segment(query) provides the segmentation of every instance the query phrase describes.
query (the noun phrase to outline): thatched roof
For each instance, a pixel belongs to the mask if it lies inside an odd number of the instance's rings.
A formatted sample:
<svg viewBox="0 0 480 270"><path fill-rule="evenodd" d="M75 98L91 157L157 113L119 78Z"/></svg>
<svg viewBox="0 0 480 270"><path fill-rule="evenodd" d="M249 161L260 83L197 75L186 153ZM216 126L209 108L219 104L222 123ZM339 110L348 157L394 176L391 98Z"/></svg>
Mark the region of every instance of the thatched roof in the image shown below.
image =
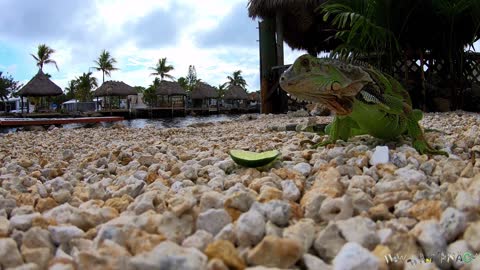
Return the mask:
<svg viewBox="0 0 480 270"><path fill-rule="evenodd" d="M132 87L123 82L119 81L105 81L100 87L95 90L94 95L95 97L106 96L120 96L137 95L137 91Z"/></svg>
<svg viewBox="0 0 480 270"><path fill-rule="evenodd" d="M167 81L161 81L158 88L156 90L156 94L159 95L169 96L176 95L186 95L186 91L181 87L179 83L175 82Z"/></svg>
<svg viewBox="0 0 480 270"><path fill-rule="evenodd" d="M18 91L18 95L21 96L39 97L44 96L55 96L62 95L63 93L62 89L54 83L40 70L39 70L37 74L23 87Z"/></svg>
<svg viewBox="0 0 480 270"><path fill-rule="evenodd" d="M338 45L336 41L328 38L335 34L335 29L329 24L323 21L323 16L314 10L326 0L249 0L248 6L249 16L252 18L260 18L264 19L269 17L275 19L276 13L282 14L282 23L284 31L284 40L291 48L307 50L310 53L318 53L322 51L328 51L333 49Z"/></svg>
<svg viewBox="0 0 480 270"><path fill-rule="evenodd" d="M246 90L239 86L230 86L225 93L224 98L226 100L247 100L248 98L248 96Z"/></svg>
<svg viewBox="0 0 480 270"><path fill-rule="evenodd" d="M260 91L255 91L257 92L248 93L248 99L251 101L260 101Z"/></svg>
<svg viewBox="0 0 480 270"><path fill-rule="evenodd" d="M190 94L192 99L197 99L212 98L216 98L218 97L218 93L216 89L208 84L202 82L198 82Z"/></svg>

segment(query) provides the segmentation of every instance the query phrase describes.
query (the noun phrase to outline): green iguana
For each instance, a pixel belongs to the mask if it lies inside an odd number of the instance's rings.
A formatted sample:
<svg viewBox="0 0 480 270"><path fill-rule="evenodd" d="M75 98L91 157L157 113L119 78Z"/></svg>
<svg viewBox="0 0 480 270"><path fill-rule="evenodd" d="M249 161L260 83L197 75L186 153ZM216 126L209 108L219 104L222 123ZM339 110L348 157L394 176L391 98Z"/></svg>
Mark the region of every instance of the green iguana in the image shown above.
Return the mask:
<svg viewBox="0 0 480 270"><path fill-rule="evenodd" d="M383 139L394 139L401 135L407 135L413 139L413 146L419 153L449 155L445 152L435 149L429 145L418 122L422 119L423 115L420 110L412 109L410 96L397 80L392 77L373 68L349 64L333 59L321 59L308 55L302 55L283 74L280 79L280 84L283 89L299 99L322 104L335 113L334 121L325 128L325 132L330 138L323 142L316 144L312 147L324 146L336 142L339 138L345 141L352 136L367 134Z"/></svg>

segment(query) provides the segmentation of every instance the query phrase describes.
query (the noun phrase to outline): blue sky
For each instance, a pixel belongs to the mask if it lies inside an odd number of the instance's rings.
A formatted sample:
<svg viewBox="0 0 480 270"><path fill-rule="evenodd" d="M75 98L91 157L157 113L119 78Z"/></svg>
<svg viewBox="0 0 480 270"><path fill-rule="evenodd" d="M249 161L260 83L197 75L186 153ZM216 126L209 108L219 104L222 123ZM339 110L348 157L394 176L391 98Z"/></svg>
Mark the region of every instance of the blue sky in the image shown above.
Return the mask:
<svg viewBox="0 0 480 270"><path fill-rule="evenodd" d="M148 86L154 79L149 68L154 66L159 58L167 57L167 61L175 67L172 73L176 78L187 75L189 65L195 65L198 77L209 84L216 86L226 81L226 77L236 70L241 70L248 84L248 91L259 90L259 58L257 21L250 19L247 15L247 0L210 0L206 1L186 0L67 0L0 0L0 25L8 27L0 27L0 70L7 72L22 83L27 82L38 70L30 53L35 53L38 44L45 43L56 51L52 58L58 63L60 71L56 70L54 66L45 66L44 71L52 75L52 80L63 88L73 79L84 72L88 72L103 49L107 49L117 61L117 66L120 70L112 72L112 76L106 79L121 80L133 86ZM293 51L286 46L286 60L291 62L304 51ZM94 72L94 76L101 82L101 72Z"/></svg>
<svg viewBox="0 0 480 270"><path fill-rule="evenodd" d="M44 66L44 71L52 75L52 80L63 88L73 79L84 72L88 72L103 49L107 49L117 61L118 71L113 71L111 77L106 79L121 80L133 86L148 86L154 79L149 68L154 66L159 58L167 57L167 61L175 67L172 73L176 78L187 75L188 65L195 65L198 78L214 86L224 83L227 76L237 70L241 70L248 84L248 91L259 90L259 58L257 22L247 16L247 0L120 0L0 0L0 71L5 71L12 75L15 79L25 84L38 70L30 53L35 53L39 44L44 43L56 50L52 58L57 61L60 71L53 66ZM285 62L290 63L305 51L293 51L285 45ZM94 72L101 84L101 72Z"/></svg>

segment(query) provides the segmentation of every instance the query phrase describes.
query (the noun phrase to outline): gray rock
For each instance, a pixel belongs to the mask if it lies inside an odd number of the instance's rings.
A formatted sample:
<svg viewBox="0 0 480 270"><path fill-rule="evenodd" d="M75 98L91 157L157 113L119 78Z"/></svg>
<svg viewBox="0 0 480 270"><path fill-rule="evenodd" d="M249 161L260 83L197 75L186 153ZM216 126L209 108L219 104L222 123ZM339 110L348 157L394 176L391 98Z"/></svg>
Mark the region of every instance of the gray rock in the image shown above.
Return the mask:
<svg viewBox="0 0 480 270"><path fill-rule="evenodd" d="M376 256L371 253L366 249L357 243L353 242L349 242L344 245L341 249L338 254L333 261L333 270L370 270L379 268L379 260Z"/></svg>
<svg viewBox="0 0 480 270"><path fill-rule="evenodd" d="M30 263L26 263L22 265L16 267L10 268L5 269L7 270L40 270L38 264L31 262ZM53 268L49 268L49 270L59 270L61 269ZM72 270L74 270L73 268L72 266Z"/></svg>
<svg viewBox="0 0 480 270"><path fill-rule="evenodd" d="M8 236L11 230L10 223L8 219L6 217L0 216L0 238Z"/></svg>
<svg viewBox="0 0 480 270"><path fill-rule="evenodd" d="M351 197L347 195L341 197L333 198L327 197L322 203L319 213L322 220L330 221L334 221L347 219L352 217L354 209Z"/></svg>
<svg viewBox="0 0 480 270"><path fill-rule="evenodd" d="M455 208L463 212L469 213L476 212L479 208L480 202L480 198L476 198L466 191L462 190L459 190L455 198L454 204Z"/></svg>
<svg viewBox="0 0 480 270"><path fill-rule="evenodd" d="M304 252L308 252L313 243L315 239L315 222L311 219L302 219L283 230L283 237L296 240L302 244Z"/></svg>
<svg viewBox="0 0 480 270"><path fill-rule="evenodd" d="M14 208L11 213L11 217L18 215L25 215L34 213L35 211L33 207L34 206L28 205L22 205L22 206Z"/></svg>
<svg viewBox="0 0 480 270"><path fill-rule="evenodd" d="M228 174L229 173L236 167L236 163L232 160L230 159L222 161L221 161L214 164L214 166L216 166L222 170L226 173Z"/></svg>
<svg viewBox="0 0 480 270"><path fill-rule="evenodd" d="M143 154L138 158L138 162L142 165L147 166L147 167L155 163L156 163L155 157L149 154Z"/></svg>
<svg viewBox="0 0 480 270"><path fill-rule="evenodd" d="M302 259L304 264L305 265L307 270L331 270L332 268L332 266L327 264L321 259L317 257L307 253L308 254L304 254Z"/></svg>
<svg viewBox="0 0 480 270"><path fill-rule="evenodd" d="M199 205L200 211L201 212L203 212L209 209L219 209L223 208L224 200L225 200L224 196L220 193L215 191L210 191L202 194Z"/></svg>
<svg viewBox="0 0 480 270"><path fill-rule="evenodd" d="M9 199L0 198L0 209L5 209L7 214L10 215L11 211L17 206L16 203L17 202L13 199L7 198Z"/></svg>
<svg viewBox="0 0 480 270"><path fill-rule="evenodd" d="M235 233L239 246L250 246L255 245L260 242L265 234L265 220L264 215L253 209L241 215L236 222L234 227Z"/></svg>
<svg viewBox="0 0 480 270"><path fill-rule="evenodd" d="M431 159L423 163L419 166L419 169L423 171L426 175L432 175L432 174L434 170L436 165L435 161Z"/></svg>
<svg viewBox="0 0 480 270"><path fill-rule="evenodd" d="M480 221L476 221L478 222L471 223L465 231L463 237L467 242L468 246L474 250L475 251L480 251Z"/></svg>
<svg viewBox="0 0 480 270"><path fill-rule="evenodd" d="M194 248L183 248L172 242L168 241L164 241L155 247L154 249L147 253L142 253L131 258L129 262L131 269L142 270L154 270L159 269L172 270L176 269L189 270L194 270L205 269L207 264L208 259L206 255Z"/></svg>
<svg viewBox="0 0 480 270"><path fill-rule="evenodd" d="M420 221L412 230L412 233L417 237L417 241L423 249L425 256L431 256L437 265L443 265L446 263L438 256L433 256L439 253L441 254L445 254L447 248L447 244L443 234L442 228L437 221L433 220Z"/></svg>
<svg viewBox="0 0 480 270"><path fill-rule="evenodd" d="M466 220L466 216L463 212L451 207L447 207L442 214L440 222L440 225L443 230L446 241L450 242L456 239L458 235L464 231L467 225Z"/></svg>
<svg viewBox="0 0 480 270"><path fill-rule="evenodd" d="M395 204L394 208L394 212L395 216L400 217L410 217L409 210L414 204L411 201L407 200L402 200Z"/></svg>
<svg viewBox="0 0 480 270"><path fill-rule="evenodd" d="M64 243L68 243L71 239L76 238L83 238L85 234L84 231L74 226L68 225L63 225L59 226L49 226L48 229L50 232L53 242L57 245L63 244Z"/></svg>
<svg viewBox="0 0 480 270"><path fill-rule="evenodd" d="M281 182L283 196L283 200L284 199L296 202L300 197L301 196L301 192L292 180L285 180Z"/></svg>
<svg viewBox="0 0 480 270"><path fill-rule="evenodd" d="M464 240L457 240L459 241L452 242L447 248L447 254L452 256L447 258L447 259L450 263L455 269L460 269L462 266L470 264L465 262L463 260L465 257L470 255L466 254L468 252L474 256L475 252L471 250L468 246L467 242ZM457 256L462 256L462 261L458 260L457 261Z"/></svg>
<svg viewBox="0 0 480 270"><path fill-rule="evenodd" d="M177 243L181 243L186 237L192 233L194 225L194 221L192 216L187 214L182 215L181 217L177 217L176 215L171 212L167 211L167 212L163 213L159 222L157 226L157 231L162 234L166 236L169 240Z"/></svg>
<svg viewBox="0 0 480 270"><path fill-rule="evenodd" d="M134 178L139 179L137 180L145 181L146 177L147 179L148 172L141 170L137 171L133 174Z"/></svg>
<svg viewBox="0 0 480 270"><path fill-rule="evenodd" d="M197 230L196 232L183 240L182 245L184 247L190 247L198 249L198 250L203 251L208 244L212 242L213 242L213 235L210 233L204 230Z"/></svg>
<svg viewBox="0 0 480 270"><path fill-rule="evenodd" d="M234 225L231 223L227 225L213 238L216 240L226 240L231 242L234 243L236 242L236 237L234 229Z"/></svg>
<svg viewBox="0 0 480 270"><path fill-rule="evenodd" d="M342 237L340 230L336 223L330 222L325 228L318 233L314 243L314 247L316 251L323 260L330 262L337 254L342 247L347 241Z"/></svg>
<svg viewBox="0 0 480 270"><path fill-rule="evenodd" d="M75 154L71 149L67 149L62 152L62 159L65 161L69 161L74 158Z"/></svg>
<svg viewBox="0 0 480 270"><path fill-rule="evenodd" d="M276 225L270 221L267 221L265 227L265 235L271 235L279 237L282 237L283 233L283 228L280 227Z"/></svg>
<svg viewBox="0 0 480 270"><path fill-rule="evenodd" d="M210 209L206 211L199 214L196 222L196 226L198 230L204 230L210 233L215 236L220 230L228 224L232 222L230 215L223 209Z"/></svg>
<svg viewBox="0 0 480 270"><path fill-rule="evenodd" d="M19 230L26 231L31 228L33 219L41 216L41 214L37 212L34 212L36 213L21 215L19 215L13 216L10 220L11 227Z"/></svg>
<svg viewBox="0 0 480 270"><path fill-rule="evenodd" d="M407 185L408 186L414 186L426 180L426 175L421 171L416 170L408 168L409 167L406 167L396 170L394 174L400 179L402 179Z"/></svg>
<svg viewBox="0 0 480 270"><path fill-rule="evenodd" d="M282 227L287 225L291 215L291 207L289 203L284 201L276 200L272 200L262 205L263 210L267 219L274 223L275 224Z"/></svg>
<svg viewBox="0 0 480 270"><path fill-rule="evenodd" d="M295 170L299 172L306 177L308 177L312 169L312 166L309 164L305 162L302 162L297 164L292 168Z"/></svg>
<svg viewBox="0 0 480 270"><path fill-rule="evenodd" d="M373 221L368 218L357 216L352 218L345 220L338 221L337 223L340 230L345 239L350 242L355 242L370 250L374 248L380 241L376 233L376 225Z"/></svg>
<svg viewBox="0 0 480 270"><path fill-rule="evenodd" d="M122 246L125 246L128 236L125 230L121 227L107 224L108 225L102 225L98 231L98 232L96 236L93 241L94 245L98 247L103 241L109 240L114 242Z"/></svg>
<svg viewBox="0 0 480 270"><path fill-rule="evenodd" d="M226 198L225 202L225 206L231 207L239 210L243 212L247 212L255 201L257 199L256 198L255 194L251 191L240 191L234 193Z"/></svg>
<svg viewBox="0 0 480 270"><path fill-rule="evenodd" d="M142 190L146 183L140 180L138 180L133 184L129 184L123 187L116 191L112 194L112 197L121 197L126 194L133 198L135 198L139 195L141 194Z"/></svg>
<svg viewBox="0 0 480 270"><path fill-rule="evenodd" d="M52 198L57 202L60 204L62 204L68 202L72 197L70 191L66 190L59 190L51 193Z"/></svg>
<svg viewBox="0 0 480 270"><path fill-rule="evenodd" d="M16 243L13 239L9 238L0 238L0 268L5 269L11 267L16 267L23 264L23 261L22 256L19 251Z"/></svg>
<svg viewBox="0 0 480 270"><path fill-rule="evenodd" d="M27 231L23 236L22 241L22 248L32 248L30 249L39 248L49 248L52 254L54 253L55 247L53 244L50 233L48 230L43 229L39 227L33 227Z"/></svg>

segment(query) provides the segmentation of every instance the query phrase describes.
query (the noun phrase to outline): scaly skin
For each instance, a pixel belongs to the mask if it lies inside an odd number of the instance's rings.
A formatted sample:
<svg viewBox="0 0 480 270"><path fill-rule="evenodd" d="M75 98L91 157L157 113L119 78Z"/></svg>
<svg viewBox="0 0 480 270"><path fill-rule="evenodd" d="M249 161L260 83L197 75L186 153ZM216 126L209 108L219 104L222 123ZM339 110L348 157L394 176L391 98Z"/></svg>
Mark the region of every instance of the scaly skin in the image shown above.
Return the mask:
<svg viewBox="0 0 480 270"><path fill-rule="evenodd" d="M325 132L330 137L326 141L314 145L313 147L323 146L334 143L339 139L346 141L351 137L364 134L368 134L378 138L391 140L403 135L413 138L413 146L420 154L437 154L449 156L446 152L437 150L429 145L418 122L422 119L423 115L420 110L412 109L411 100L407 91L394 78L371 67L366 67L343 63L337 60L327 59L319 59L309 55L303 55L298 58L290 68L285 71L280 80L280 84L283 89L299 99L323 104L335 113L334 121L326 127Z"/></svg>

